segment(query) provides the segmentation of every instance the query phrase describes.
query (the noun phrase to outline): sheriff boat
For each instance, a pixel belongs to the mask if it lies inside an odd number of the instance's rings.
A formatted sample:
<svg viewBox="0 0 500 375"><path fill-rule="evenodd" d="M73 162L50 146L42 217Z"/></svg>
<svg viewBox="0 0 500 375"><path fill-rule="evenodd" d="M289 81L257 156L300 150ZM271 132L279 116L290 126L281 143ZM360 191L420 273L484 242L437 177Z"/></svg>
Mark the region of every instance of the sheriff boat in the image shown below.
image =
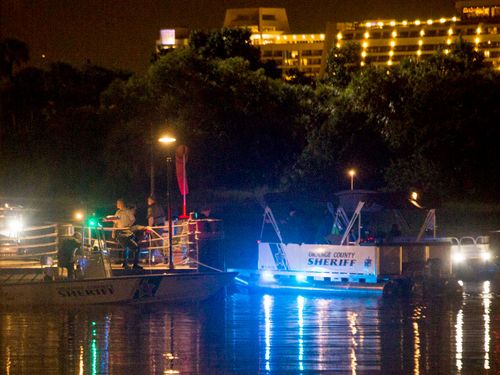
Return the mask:
<svg viewBox="0 0 500 375"><path fill-rule="evenodd" d="M485 236L468 247L463 240L451 238L440 238L436 236L436 209L428 209L424 221L417 235L409 236L409 224L399 210L411 207L424 210L417 200L416 194L407 195L358 190L337 193L339 203L336 211L329 205L333 223L324 243L295 243L286 241L270 208L266 206L264 210L263 231L266 225L271 225L274 230L276 241L258 241L257 269L232 269L239 274L237 281L240 286L252 291L263 292L284 291L311 292L323 294L376 295L409 295L417 293L461 294L461 282L456 277L457 270L466 258L476 254L479 262L484 263L494 259ZM389 210L392 223L397 220L398 224L393 226L404 229L386 236L379 236L373 220L364 226L361 222L361 214L368 222L375 213ZM350 220L347 213L352 213ZM366 230L371 227L371 234Z"/></svg>
<svg viewBox="0 0 500 375"><path fill-rule="evenodd" d="M0 222L3 226L0 230L0 306L45 305L77 306L90 304L127 303L148 303L190 301L199 301L211 297L234 280L236 272L225 272L200 261L209 259L201 254L207 249L213 250L215 244L220 237L215 220L185 220L174 227L176 231L172 263L168 268L163 260L168 239L158 236L141 241L141 246L145 255L143 270L120 270L118 265L123 260L119 259L119 249L108 246L115 244L109 237L110 229L99 225L76 228L84 234L80 255L75 256L76 270L76 277L69 281L63 269L57 265L57 249L62 239L70 237L75 229L75 224L46 224L28 227L23 227L22 209L5 206L0 211ZM154 255L161 261L155 261ZM153 227L152 232L157 233Z"/></svg>

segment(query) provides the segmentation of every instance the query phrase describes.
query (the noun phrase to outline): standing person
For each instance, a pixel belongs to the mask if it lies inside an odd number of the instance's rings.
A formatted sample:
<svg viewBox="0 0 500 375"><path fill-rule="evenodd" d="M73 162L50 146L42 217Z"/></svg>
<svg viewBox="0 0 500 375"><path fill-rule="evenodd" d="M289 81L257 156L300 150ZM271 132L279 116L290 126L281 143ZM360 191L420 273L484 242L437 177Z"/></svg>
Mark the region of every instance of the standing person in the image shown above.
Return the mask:
<svg viewBox="0 0 500 375"><path fill-rule="evenodd" d="M152 195L147 198L148 209L147 210L147 219L149 227L162 227L160 228L154 228L155 232L161 237L158 239L150 239L154 240L155 247L160 247L163 249L164 244L162 238L163 233L166 219L165 218L165 213L162 207L156 200ZM160 258L162 254L158 249L154 249L151 255L156 259Z"/></svg>
<svg viewBox="0 0 500 375"><path fill-rule="evenodd" d="M147 216L148 222L148 226L165 226L165 213L163 209L153 196L149 196L147 199L148 207Z"/></svg>
<svg viewBox="0 0 500 375"><path fill-rule="evenodd" d="M75 255L81 247L81 232L75 232L73 236L68 238L63 239L59 245L58 250L58 267L62 268L66 268L67 272L67 280L73 280L75 275L74 272L74 267Z"/></svg>
<svg viewBox="0 0 500 375"><path fill-rule="evenodd" d="M127 208L124 199L118 199L116 203L117 210L112 220L114 222L113 227L118 229L112 231L112 238L116 238L117 240L124 249L124 256L123 269L129 269L128 258L131 250L134 256L133 265L133 269L143 269L138 263L139 261L139 247L130 228L135 223L135 217L131 209Z"/></svg>

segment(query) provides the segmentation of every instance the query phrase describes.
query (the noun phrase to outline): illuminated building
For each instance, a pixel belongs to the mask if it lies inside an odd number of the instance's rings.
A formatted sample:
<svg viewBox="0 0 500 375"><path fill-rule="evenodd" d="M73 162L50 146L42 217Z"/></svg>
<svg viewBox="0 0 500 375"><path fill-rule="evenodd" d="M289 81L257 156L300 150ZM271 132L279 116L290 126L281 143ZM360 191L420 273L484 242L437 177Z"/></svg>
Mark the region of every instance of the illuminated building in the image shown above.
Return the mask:
<svg viewBox="0 0 500 375"><path fill-rule="evenodd" d="M242 8L238 9L228 9L225 16L224 27L241 27L250 29L252 32L251 38L252 44L258 47L261 52L261 60L265 62L273 60L286 77L288 71L292 70L297 70L302 72L307 76L316 76L319 74L323 58L324 42L325 36L323 33L311 34L292 34L289 27L288 20L285 9L281 8Z"/></svg>
<svg viewBox="0 0 500 375"><path fill-rule="evenodd" d="M447 55L460 38L473 45L476 51L484 54L486 61L491 63L495 69L500 69L500 0L490 1L486 0L473 0L456 2L457 16L447 18L404 20L400 21L392 20L371 20L359 22L328 24L326 35L325 48L339 47L348 42L358 42L361 48L362 64L383 65L390 65L397 64L405 58L422 59L430 56L440 50ZM321 74L325 69L323 64Z"/></svg>
<svg viewBox="0 0 500 375"><path fill-rule="evenodd" d="M160 30L160 38L156 42L156 47L157 53L161 54L171 49L187 46L189 38L190 30L186 28L173 28L171 29L164 29Z"/></svg>
<svg viewBox="0 0 500 375"><path fill-rule="evenodd" d="M349 42L359 43L361 50L361 65L390 65L397 64L402 60L408 58L420 60L430 56L439 50L446 54L450 52L455 44L461 39L473 45L476 51L484 54L486 61L491 63L495 69L500 70L500 0L471 0L456 2L457 16L428 19L415 18L411 20L374 20L334 23L327 23L326 31L313 34L291 34L285 9L281 8L247 8L227 9L223 26L247 28L252 31L251 40L252 44L260 49L262 62L274 61L285 77L290 70L300 71L307 76L316 77L324 74L328 51L333 47L340 47ZM158 50L172 48L187 44L187 30L182 35L175 32L173 38L170 30L161 30L166 34L157 43ZM168 40L170 44L164 42Z"/></svg>

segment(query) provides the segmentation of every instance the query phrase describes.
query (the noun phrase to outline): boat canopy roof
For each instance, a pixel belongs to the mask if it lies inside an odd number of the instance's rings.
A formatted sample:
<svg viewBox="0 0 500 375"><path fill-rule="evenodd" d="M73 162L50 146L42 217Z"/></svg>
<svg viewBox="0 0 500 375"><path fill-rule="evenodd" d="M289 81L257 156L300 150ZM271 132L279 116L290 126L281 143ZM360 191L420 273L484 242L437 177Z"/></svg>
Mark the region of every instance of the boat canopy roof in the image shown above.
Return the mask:
<svg viewBox="0 0 500 375"><path fill-rule="evenodd" d="M381 192L369 190L348 190L344 191L336 192L337 203L339 207L343 207L346 212L353 212L356 208L357 204L361 201L366 202L363 208L363 212L377 212L394 209L401 210L424 208L425 205L420 204L420 207L412 203L409 192ZM422 203L419 198L418 203Z"/></svg>

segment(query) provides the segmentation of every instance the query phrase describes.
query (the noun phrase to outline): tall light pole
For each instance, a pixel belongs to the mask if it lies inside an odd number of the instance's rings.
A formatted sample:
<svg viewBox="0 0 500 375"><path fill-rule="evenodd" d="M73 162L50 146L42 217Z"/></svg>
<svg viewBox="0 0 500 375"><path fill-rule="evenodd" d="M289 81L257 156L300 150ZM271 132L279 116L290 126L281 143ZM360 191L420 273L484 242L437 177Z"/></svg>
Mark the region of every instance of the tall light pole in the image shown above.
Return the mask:
<svg viewBox="0 0 500 375"><path fill-rule="evenodd" d="M350 175L350 189L352 192L353 188L353 183L354 177L356 173L357 172L353 169L351 169L348 172L349 177Z"/></svg>
<svg viewBox="0 0 500 375"><path fill-rule="evenodd" d="M155 195L155 178L154 157L154 147L153 128L153 124L151 121L150 126L150 141L149 139L150 147L150 196L154 197Z"/></svg>
<svg viewBox="0 0 500 375"><path fill-rule="evenodd" d="M174 269L173 254L173 247L172 243L173 231L172 219L171 210L171 186L170 188L171 183L172 175L171 177L172 169L172 158L170 154L167 150L167 204L168 230L169 254L169 269ZM166 135L158 139L160 143L168 145L176 142L176 139L170 136Z"/></svg>

